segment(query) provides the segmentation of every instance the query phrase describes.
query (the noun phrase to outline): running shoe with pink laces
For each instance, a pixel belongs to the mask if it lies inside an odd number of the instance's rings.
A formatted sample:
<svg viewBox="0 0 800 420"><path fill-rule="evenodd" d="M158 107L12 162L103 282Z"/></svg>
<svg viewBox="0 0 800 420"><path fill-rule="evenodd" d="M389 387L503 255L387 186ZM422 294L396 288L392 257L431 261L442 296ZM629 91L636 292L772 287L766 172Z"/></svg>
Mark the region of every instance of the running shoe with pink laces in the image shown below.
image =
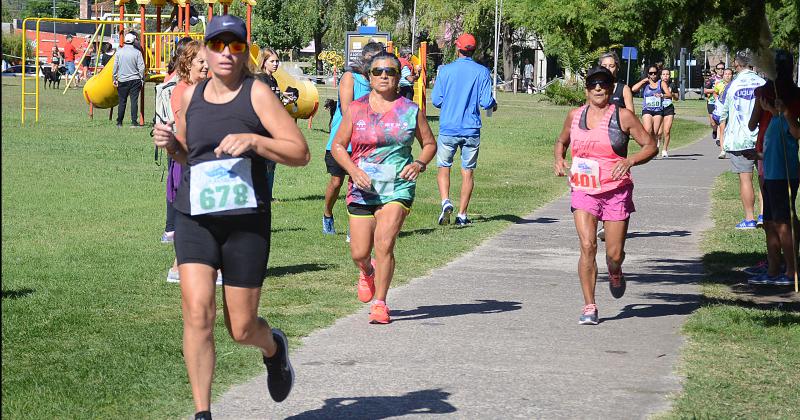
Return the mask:
<svg viewBox="0 0 800 420"><path fill-rule="evenodd" d="M613 273L609 272L609 285L610 291L613 297L619 299L624 295L626 288L626 282L621 267L618 273Z"/></svg>
<svg viewBox="0 0 800 420"><path fill-rule="evenodd" d="M579 325L597 325L599 321L598 320L598 312L596 304L588 304L583 307L583 311L579 319Z"/></svg>
<svg viewBox="0 0 800 420"><path fill-rule="evenodd" d="M386 324L390 323L389 309L387 305L383 302L378 302L376 301L371 304L369 317L370 323L375 324Z"/></svg>
<svg viewBox="0 0 800 420"><path fill-rule="evenodd" d="M370 263L372 267L372 274L368 275L362 271L360 271L357 287L357 291L358 299L362 302L367 303L373 298L375 291L374 278L375 280L375 261L373 258Z"/></svg>

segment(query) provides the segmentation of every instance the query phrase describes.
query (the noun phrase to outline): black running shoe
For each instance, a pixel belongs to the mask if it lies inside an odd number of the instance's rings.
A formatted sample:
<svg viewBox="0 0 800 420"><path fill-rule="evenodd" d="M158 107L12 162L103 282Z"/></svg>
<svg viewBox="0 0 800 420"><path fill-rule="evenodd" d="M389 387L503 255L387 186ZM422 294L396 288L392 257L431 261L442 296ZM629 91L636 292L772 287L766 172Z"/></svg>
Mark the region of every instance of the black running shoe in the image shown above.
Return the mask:
<svg viewBox="0 0 800 420"><path fill-rule="evenodd" d="M613 297L619 299L624 295L626 288L626 282L623 274L621 268L618 273L609 273L609 285L610 291Z"/></svg>
<svg viewBox="0 0 800 420"><path fill-rule="evenodd" d="M211 412L209 411L200 411L202 412L197 412L194 417L195 420L212 420Z"/></svg>
<svg viewBox="0 0 800 420"><path fill-rule="evenodd" d="M280 402L286 399L291 391L294 380L294 371L291 365L288 355L288 341L284 333L279 329L272 329L273 336L278 348L274 356L269 358L265 357L263 358L268 374L267 382L270 395L274 401Z"/></svg>

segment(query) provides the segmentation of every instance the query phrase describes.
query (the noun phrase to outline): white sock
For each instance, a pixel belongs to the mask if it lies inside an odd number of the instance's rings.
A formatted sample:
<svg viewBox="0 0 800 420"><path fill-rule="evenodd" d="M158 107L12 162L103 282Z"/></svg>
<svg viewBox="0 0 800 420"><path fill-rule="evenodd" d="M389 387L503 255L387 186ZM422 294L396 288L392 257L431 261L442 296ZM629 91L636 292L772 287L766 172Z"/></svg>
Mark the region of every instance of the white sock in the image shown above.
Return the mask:
<svg viewBox="0 0 800 420"><path fill-rule="evenodd" d="M443 200L442 201L441 205L444 206L445 204L450 202L449 198L447 198Z"/></svg>
<svg viewBox="0 0 800 420"><path fill-rule="evenodd" d="M467 214L465 213L460 213L456 216L462 219L466 219L467 218Z"/></svg>

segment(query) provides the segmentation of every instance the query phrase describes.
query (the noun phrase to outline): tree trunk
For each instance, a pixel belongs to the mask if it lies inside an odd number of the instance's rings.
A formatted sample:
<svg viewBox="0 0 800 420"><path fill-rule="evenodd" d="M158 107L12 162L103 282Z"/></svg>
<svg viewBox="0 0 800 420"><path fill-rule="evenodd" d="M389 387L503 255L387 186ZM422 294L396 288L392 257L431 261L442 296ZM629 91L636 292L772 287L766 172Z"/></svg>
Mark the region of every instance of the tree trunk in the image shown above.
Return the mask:
<svg viewBox="0 0 800 420"><path fill-rule="evenodd" d="M513 87L514 61L515 58L513 52L513 29L511 25L507 24L501 26L502 58L503 72L504 76L503 78L506 83L504 87L504 91L511 91Z"/></svg>
<svg viewBox="0 0 800 420"><path fill-rule="evenodd" d="M315 59L316 74L319 76L323 75L323 62L319 58L320 54L322 51L322 40L323 34L315 31L313 38L314 41Z"/></svg>

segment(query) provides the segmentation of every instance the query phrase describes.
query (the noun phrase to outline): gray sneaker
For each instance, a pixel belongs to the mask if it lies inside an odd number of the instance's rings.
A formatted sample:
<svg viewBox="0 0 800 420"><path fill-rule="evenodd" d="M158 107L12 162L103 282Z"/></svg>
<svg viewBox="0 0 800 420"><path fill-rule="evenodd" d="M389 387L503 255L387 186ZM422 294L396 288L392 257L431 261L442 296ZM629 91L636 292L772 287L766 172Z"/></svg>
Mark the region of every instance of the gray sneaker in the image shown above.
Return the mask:
<svg viewBox="0 0 800 420"><path fill-rule="evenodd" d="M579 325L597 325L599 321L597 308L596 304L589 304L584 306L583 311L579 319Z"/></svg>
<svg viewBox="0 0 800 420"><path fill-rule="evenodd" d="M450 218L454 209L454 208L450 201L446 200L442 205L442 209L440 214L438 218L438 225L450 225Z"/></svg>
<svg viewBox="0 0 800 420"><path fill-rule="evenodd" d="M604 226L601 226L597 233L597 237L602 241L605 241L605 233Z"/></svg>

